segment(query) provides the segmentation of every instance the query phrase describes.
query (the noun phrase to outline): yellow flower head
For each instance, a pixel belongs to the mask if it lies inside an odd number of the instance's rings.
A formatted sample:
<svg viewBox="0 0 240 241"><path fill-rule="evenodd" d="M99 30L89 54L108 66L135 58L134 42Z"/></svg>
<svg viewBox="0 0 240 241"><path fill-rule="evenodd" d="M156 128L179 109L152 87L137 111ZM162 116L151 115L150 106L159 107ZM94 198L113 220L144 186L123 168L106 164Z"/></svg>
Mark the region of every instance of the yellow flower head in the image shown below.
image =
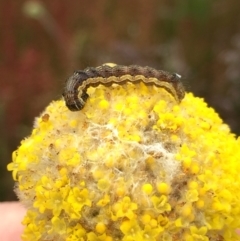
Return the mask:
<svg viewBox="0 0 240 241"><path fill-rule="evenodd" d="M229 130L212 108L209 108L203 100L188 93L179 104L172 94L160 87L146 85L140 82L135 84L127 83L120 85L90 87L87 92L89 97L81 111L71 112L62 100L52 102L36 120L31 136L23 140L19 148L13 154L13 161L7 165L18 185L17 193L21 201L29 209L23 221L25 228L22 238L29 241L52 240L64 241L77 240L174 240L240 240L235 231L240 227L240 174L240 141Z"/></svg>

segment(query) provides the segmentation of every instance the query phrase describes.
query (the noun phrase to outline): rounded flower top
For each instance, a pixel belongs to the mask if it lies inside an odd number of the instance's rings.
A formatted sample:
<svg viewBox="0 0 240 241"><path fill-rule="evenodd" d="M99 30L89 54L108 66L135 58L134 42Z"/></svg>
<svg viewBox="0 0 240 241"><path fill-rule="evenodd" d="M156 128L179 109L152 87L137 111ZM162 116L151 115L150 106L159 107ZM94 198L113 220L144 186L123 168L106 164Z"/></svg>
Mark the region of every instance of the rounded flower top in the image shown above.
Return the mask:
<svg viewBox="0 0 240 241"><path fill-rule="evenodd" d="M52 102L36 121L31 136L21 142L20 147L13 154L13 161L7 166L18 184L17 193L21 201L29 209L23 221L25 228L22 236L23 240L69 240L105 240L109 241L118 240L128 241L133 240L191 240L240 240L235 231L240 225L239 187L240 183L240 140L233 135L212 108L209 108L203 100L188 93L179 105L174 96L163 88L155 86L148 86L141 82L137 84L127 83L120 85L90 87L87 92L88 98L83 109L77 112L71 112L65 105L63 100Z"/></svg>

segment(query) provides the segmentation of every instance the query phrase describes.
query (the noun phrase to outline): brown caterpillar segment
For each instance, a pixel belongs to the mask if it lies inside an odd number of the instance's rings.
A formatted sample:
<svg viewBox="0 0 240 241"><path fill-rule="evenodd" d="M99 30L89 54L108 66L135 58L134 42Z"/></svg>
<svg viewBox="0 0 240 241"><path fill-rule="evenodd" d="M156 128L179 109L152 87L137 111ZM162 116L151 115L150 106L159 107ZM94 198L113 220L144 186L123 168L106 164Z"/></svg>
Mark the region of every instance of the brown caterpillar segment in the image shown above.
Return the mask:
<svg viewBox="0 0 240 241"><path fill-rule="evenodd" d="M91 67L79 71L75 71L73 75L67 80L63 93L64 98L67 106L71 111L76 111L81 110L84 106L88 98L87 89L89 86L95 87L101 84L106 86L110 86L115 83L121 85L127 82L137 83L142 82L147 85L153 85L157 87L163 88L169 92L175 98L178 103L184 98L185 93L184 88L180 80L181 76L177 74L172 74L162 70L157 70L147 66L143 67L135 65L125 66L118 65L112 66L107 65L103 65L95 68Z"/></svg>

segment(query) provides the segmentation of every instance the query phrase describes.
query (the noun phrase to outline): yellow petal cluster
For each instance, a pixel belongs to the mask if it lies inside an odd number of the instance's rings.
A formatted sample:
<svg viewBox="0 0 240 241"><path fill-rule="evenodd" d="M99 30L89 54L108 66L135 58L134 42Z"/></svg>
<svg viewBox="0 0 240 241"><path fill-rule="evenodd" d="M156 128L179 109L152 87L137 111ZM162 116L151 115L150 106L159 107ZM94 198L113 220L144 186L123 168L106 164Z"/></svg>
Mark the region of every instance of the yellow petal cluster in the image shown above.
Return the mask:
<svg viewBox="0 0 240 241"><path fill-rule="evenodd" d="M203 100L188 93L179 105L166 90L153 86L127 83L123 85L114 85L110 87L100 86L88 90L89 98L84 108L77 112L72 112L67 109L63 100L52 102L36 120L32 134L21 142L20 147L13 153L12 162L7 166L17 184L17 193L22 203L27 207L28 211L23 221L25 229L21 239L29 241L51 240L66 241L84 240L95 241L113 241L117 240L130 241L158 240L181 241L198 241L240 240L236 232L240 225L240 139L234 136L211 107L210 109Z"/></svg>

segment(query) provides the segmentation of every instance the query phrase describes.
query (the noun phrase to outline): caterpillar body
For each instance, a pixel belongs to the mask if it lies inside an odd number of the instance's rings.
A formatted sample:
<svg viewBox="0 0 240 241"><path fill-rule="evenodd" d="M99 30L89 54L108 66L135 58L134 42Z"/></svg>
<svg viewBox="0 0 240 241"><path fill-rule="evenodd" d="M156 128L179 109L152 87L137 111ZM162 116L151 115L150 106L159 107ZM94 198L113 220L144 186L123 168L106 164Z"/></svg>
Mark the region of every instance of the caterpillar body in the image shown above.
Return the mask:
<svg viewBox="0 0 240 241"><path fill-rule="evenodd" d="M180 80L181 76L175 73L172 74L166 71L161 70L157 70L153 68L147 66L143 67L136 65L125 66L119 65L111 66L106 64L95 68L93 67L89 67L83 70L75 71L73 75L67 80L63 93L66 105L71 111L77 111L83 109L84 106L88 98L87 89L89 87L95 87L99 85L110 86L115 83L116 84L122 85L128 82L137 83L142 82L147 85L154 85L158 87L166 89L169 93L173 95L177 102L180 102L184 97L185 93L184 88Z"/></svg>

